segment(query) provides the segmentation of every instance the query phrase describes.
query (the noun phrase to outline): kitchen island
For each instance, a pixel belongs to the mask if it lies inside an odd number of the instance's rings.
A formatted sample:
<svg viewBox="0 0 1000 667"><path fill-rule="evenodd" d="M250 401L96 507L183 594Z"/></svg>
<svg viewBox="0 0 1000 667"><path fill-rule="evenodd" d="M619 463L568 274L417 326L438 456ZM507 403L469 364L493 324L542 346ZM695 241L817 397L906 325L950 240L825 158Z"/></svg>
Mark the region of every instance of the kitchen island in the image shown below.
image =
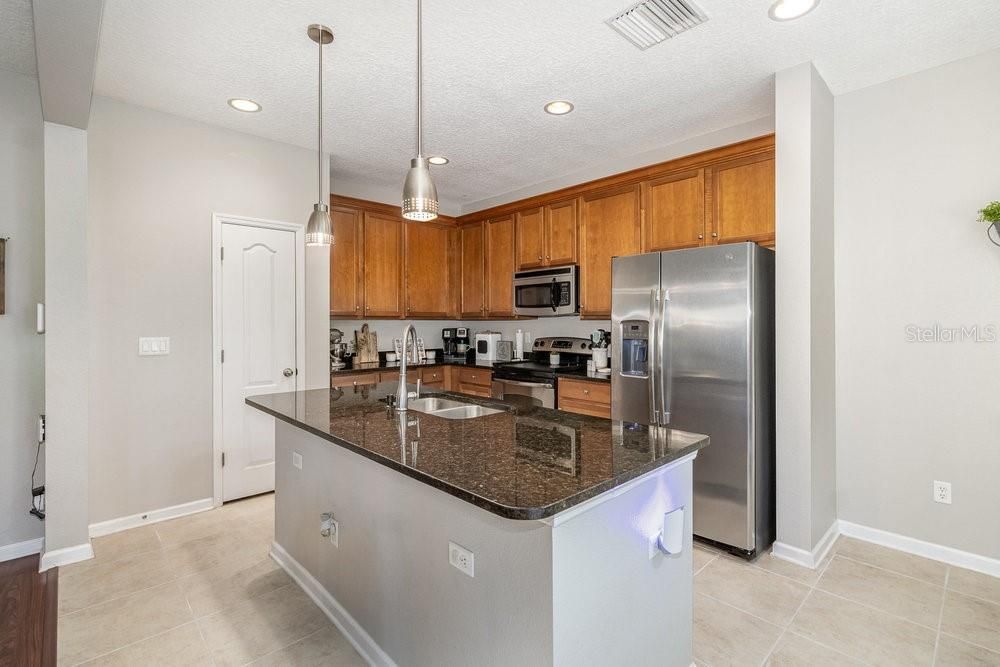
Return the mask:
<svg viewBox="0 0 1000 667"><path fill-rule="evenodd" d="M272 555L336 622L364 657L374 664L427 665L474 664L623 664L690 665L692 652L691 500L692 460L709 438L668 429L639 426L541 408L524 408L449 394L434 394L500 411L469 419L452 419L413 410L400 414L383 402L395 385L387 383L338 390L315 390L247 398L247 403L276 417L276 528ZM655 547L666 513L683 508L680 548L670 556ZM328 514L337 525L321 525Z"/></svg>

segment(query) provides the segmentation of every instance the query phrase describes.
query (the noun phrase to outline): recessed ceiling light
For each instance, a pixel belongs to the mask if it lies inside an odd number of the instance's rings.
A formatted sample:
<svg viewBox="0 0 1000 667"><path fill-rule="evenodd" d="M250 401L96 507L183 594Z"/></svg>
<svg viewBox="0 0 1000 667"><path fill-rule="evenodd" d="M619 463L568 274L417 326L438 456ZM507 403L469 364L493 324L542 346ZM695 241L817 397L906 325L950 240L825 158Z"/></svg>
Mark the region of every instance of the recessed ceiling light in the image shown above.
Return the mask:
<svg viewBox="0 0 1000 667"><path fill-rule="evenodd" d="M554 115L564 115L569 113L574 110L574 105L570 102L562 100L558 100L547 103L544 107L545 112Z"/></svg>
<svg viewBox="0 0 1000 667"><path fill-rule="evenodd" d="M768 13L771 19L777 21L786 21L798 18L810 12L819 4L819 0L777 0L771 6Z"/></svg>
<svg viewBox="0 0 1000 667"><path fill-rule="evenodd" d="M449 163L449 159L444 156L433 156L428 158L428 163L435 165L444 165Z"/></svg>
<svg viewBox="0 0 1000 667"><path fill-rule="evenodd" d="M233 98L228 100L229 105L236 110L243 112L259 112L261 109L261 105L250 99L237 98Z"/></svg>

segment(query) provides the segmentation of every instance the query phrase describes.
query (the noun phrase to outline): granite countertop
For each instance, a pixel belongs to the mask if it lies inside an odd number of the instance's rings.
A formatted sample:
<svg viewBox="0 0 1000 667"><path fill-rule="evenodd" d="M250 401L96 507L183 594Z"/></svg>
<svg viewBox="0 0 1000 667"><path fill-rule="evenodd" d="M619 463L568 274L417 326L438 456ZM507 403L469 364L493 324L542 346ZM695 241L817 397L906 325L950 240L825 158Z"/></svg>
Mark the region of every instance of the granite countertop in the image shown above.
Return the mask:
<svg viewBox="0 0 1000 667"><path fill-rule="evenodd" d="M709 445L707 436L663 428L653 428L537 407L527 408L445 392L423 392L423 396L438 395L469 403L504 408L504 412L466 420L451 420L411 410L402 414L388 407L382 400L396 389L393 381L379 384L330 390L322 389L248 397L246 403L317 436L502 517L521 520L536 520L550 517Z"/></svg>

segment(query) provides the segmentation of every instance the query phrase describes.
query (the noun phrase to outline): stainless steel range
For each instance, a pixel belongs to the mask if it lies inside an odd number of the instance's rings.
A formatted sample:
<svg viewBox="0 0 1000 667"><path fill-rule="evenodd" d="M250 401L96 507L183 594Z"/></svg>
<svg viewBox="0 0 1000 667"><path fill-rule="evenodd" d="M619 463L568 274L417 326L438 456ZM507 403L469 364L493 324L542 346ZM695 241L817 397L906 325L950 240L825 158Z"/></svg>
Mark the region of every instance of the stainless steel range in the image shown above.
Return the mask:
<svg viewBox="0 0 1000 667"><path fill-rule="evenodd" d="M592 356L590 339L566 337L543 337L535 340L526 360L499 363L493 365L492 397L523 405L533 405L555 409L557 402L557 377L562 376L586 375L586 363Z"/></svg>

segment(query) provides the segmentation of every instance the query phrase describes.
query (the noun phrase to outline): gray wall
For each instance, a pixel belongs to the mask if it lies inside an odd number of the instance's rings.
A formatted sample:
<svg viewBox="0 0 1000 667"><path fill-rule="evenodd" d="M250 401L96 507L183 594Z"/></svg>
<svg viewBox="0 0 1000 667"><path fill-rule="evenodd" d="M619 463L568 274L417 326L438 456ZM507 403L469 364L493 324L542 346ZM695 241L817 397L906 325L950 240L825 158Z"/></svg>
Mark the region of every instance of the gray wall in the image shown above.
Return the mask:
<svg viewBox="0 0 1000 667"><path fill-rule="evenodd" d="M0 317L0 547L41 537L43 529L42 523L27 514L30 503L30 476L35 457L36 419L44 410L44 338L35 332L35 304L44 301L44 245L43 130L37 80L0 70L0 229L0 237L9 237L6 258L6 314ZM44 480L44 455L39 465L38 484Z"/></svg>
<svg viewBox="0 0 1000 667"><path fill-rule="evenodd" d="M801 559L814 550L836 520L834 325L833 176L833 99L827 86L810 62L776 73L776 234L777 240L775 297L776 353L776 455L777 541L798 551Z"/></svg>
<svg viewBox="0 0 1000 667"><path fill-rule="evenodd" d="M89 443L91 405L100 402L91 391L91 349L93 317L88 289L89 273L87 261L88 229L88 136L85 130L47 122L44 126L45 266L46 332L45 336L46 494L45 554L72 547L85 547L73 559L90 554L88 527ZM53 564L43 557L42 568Z"/></svg>
<svg viewBox="0 0 1000 667"><path fill-rule="evenodd" d="M868 88L836 98L836 181L838 477L839 515L841 519L1000 559L1000 483L1000 414L996 405L1000 375L1000 343L952 342L907 342L905 327L1000 325L1000 249L985 239L985 225L975 222L976 210L1000 197L1000 89L1000 49ZM953 505L932 503L932 480L950 481L953 485Z"/></svg>
<svg viewBox="0 0 1000 667"><path fill-rule="evenodd" d="M305 224L316 196L316 157L314 152L96 97L90 127L90 193L91 201L89 261L94 329L90 518L91 523L212 497L212 213L217 212ZM307 384L328 385L328 252L306 250L307 323ZM137 357L138 336L170 336L172 353L165 357Z"/></svg>

